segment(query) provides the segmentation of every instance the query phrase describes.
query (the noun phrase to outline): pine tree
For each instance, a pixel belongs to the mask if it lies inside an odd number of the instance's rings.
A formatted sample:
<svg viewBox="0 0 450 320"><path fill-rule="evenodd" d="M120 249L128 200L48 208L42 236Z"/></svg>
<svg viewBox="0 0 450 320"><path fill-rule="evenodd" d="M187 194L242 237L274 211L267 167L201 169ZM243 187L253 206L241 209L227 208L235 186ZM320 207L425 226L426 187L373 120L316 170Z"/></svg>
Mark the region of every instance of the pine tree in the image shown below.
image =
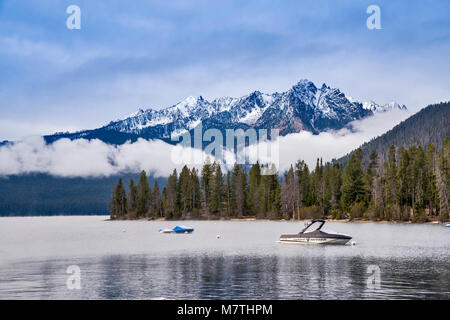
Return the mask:
<svg viewBox="0 0 450 320"><path fill-rule="evenodd" d="M381 177L380 176L378 172L374 177L373 179L372 188L373 188L372 195L373 212L372 216L368 218L374 219L380 219L385 208L385 204L383 196L382 181Z"/></svg>
<svg viewBox="0 0 450 320"><path fill-rule="evenodd" d="M194 167L191 172L191 197L192 203L191 202L191 207L196 213L201 207L201 191L200 180L198 176L198 172Z"/></svg>
<svg viewBox="0 0 450 320"><path fill-rule="evenodd" d="M177 188L177 192L179 201L180 211L183 216L192 211L191 202L192 204L191 193L192 189L191 188L191 173L187 166L184 166L179 176Z"/></svg>
<svg viewBox="0 0 450 320"><path fill-rule="evenodd" d="M261 168L259 162L255 163L257 164L253 164L249 172L248 193L248 197L247 201L249 210L252 213L256 213L260 212L260 210L259 205L260 207L259 198L259 188L261 180Z"/></svg>
<svg viewBox="0 0 450 320"><path fill-rule="evenodd" d="M365 177L365 181L366 197L365 202L368 204L372 202L372 193L374 182L375 177L376 177L378 165L378 155L374 149L370 154L369 159L369 163L366 172Z"/></svg>
<svg viewBox="0 0 450 320"><path fill-rule="evenodd" d="M272 188L272 206L271 210L277 218L281 217L279 216L281 205L280 199L281 197L281 190L278 178L278 173L276 169L277 168L272 168L272 172L276 172L276 174L270 176Z"/></svg>
<svg viewBox="0 0 450 320"><path fill-rule="evenodd" d="M237 163L235 163L232 170L230 182L231 182L231 186L230 190L231 190L230 204L232 216L236 216L237 212L237 206L238 208L237 201L237 189L239 188L240 170L240 169Z"/></svg>
<svg viewBox="0 0 450 320"><path fill-rule="evenodd" d="M366 176L366 191L367 189L366 201L370 207L369 214L368 218L373 219L378 219L380 216L380 212L384 211L384 205L382 185L382 181L380 175L379 161L378 154L373 150L370 155L370 161L367 169Z"/></svg>
<svg viewBox="0 0 450 320"><path fill-rule="evenodd" d="M167 204L167 208L166 217L170 218L174 217L177 213L177 196L178 198L177 191L177 185L178 175L176 169L174 169L172 174L169 176L167 184L165 188L165 195Z"/></svg>
<svg viewBox="0 0 450 320"><path fill-rule="evenodd" d="M201 175L201 185L203 192L203 197L205 205L205 209L207 212L209 217L209 203L211 195L211 188L213 171L212 169L212 165L208 156L202 168Z"/></svg>
<svg viewBox="0 0 450 320"><path fill-rule="evenodd" d="M154 205L153 192L150 186L149 185L148 193L147 206L146 204L147 209L146 216L149 217L154 217L156 214L153 209L154 209Z"/></svg>
<svg viewBox="0 0 450 320"><path fill-rule="evenodd" d="M153 190L153 211L156 217L161 217L163 216L163 201L159 188L158 182L155 179Z"/></svg>
<svg viewBox="0 0 450 320"><path fill-rule="evenodd" d="M127 214L127 204L126 193L123 184L122 179L119 179L118 184L117 184L112 196L110 206L110 213L111 219L115 219L122 218Z"/></svg>
<svg viewBox="0 0 450 320"><path fill-rule="evenodd" d="M314 196L316 206L320 207L322 214L326 213L325 212L325 192L326 190L325 185L325 181L323 176L324 172L324 168L323 166L322 159L317 159L316 166L316 167L313 174L314 190L315 198Z"/></svg>
<svg viewBox="0 0 450 320"><path fill-rule="evenodd" d="M227 218L231 216L231 200L232 196L231 179L231 173L228 171L227 170L226 179L224 190L225 194L224 194L226 205Z"/></svg>
<svg viewBox="0 0 450 320"><path fill-rule="evenodd" d="M407 209L411 204L412 199L411 196L411 182L413 179L411 169L411 160L410 153L406 149L401 146L398 150L399 157L397 169L397 173L396 182L397 188L396 192L399 206L400 206L400 210L398 213L394 211L391 217L395 220L401 220L404 218L402 212L406 211L406 215L409 216L409 213Z"/></svg>
<svg viewBox="0 0 450 320"><path fill-rule="evenodd" d="M137 192L136 187L132 178L130 178L129 183L128 202L128 211L133 212L137 211L136 210L136 196Z"/></svg>
<svg viewBox="0 0 450 320"><path fill-rule="evenodd" d="M330 203L330 207L335 211L339 209L339 204L341 196L342 176L342 166L339 164L334 164L332 170L332 177L330 183L331 194Z"/></svg>
<svg viewBox="0 0 450 320"><path fill-rule="evenodd" d="M147 173L143 170L140 175L140 176L136 191L136 207L137 217L143 217L147 215L149 211L150 207L149 206L149 202L151 198L151 192L146 174Z"/></svg>
<svg viewBox="0 0 450 320"><path fill-rule="evenodd" d="M248 205L247 204L247 191L248 193L247 186L247 177L246 172L243 167L240 167L239 180L238 188L236 191L237 195L236 195L238 207L238 217L241 217L247 214Z"/></svg>
<svg viewBox="0 0 450 320"><path fill-rule="evenodd" d="M299 218L299 201L298 182L292 165L286 174L285 172L284 181L284 185L281 191L281 206L284 213L285 214L293 219Z"/></svg>
<svg viewBox="0 0 450 320"><path fill-rule="evenodd" d="M235 162L232 173L231 182L232 195L231 200L231 205L233 212L237 217L241 217L246 214L246 208L247 190L246 175L244 170Z"/></svg>
<svg viewBox="0 0 450 320"><path fill-rule="evenodd" d="M420 145L416 150L415 156L412 165L413 178L411 191L412 201L412 207L414 211L416 221L417 220L424 221L428 218L426 218L425 210L426 206L425 201L425 195L427 188L428 179L427 178L425 153Z"/></svg>
<svg viewBox="0 0 450 320"><path fill-rule="evenodd" d="M221 170L221 166L218 163L214 162L213 167L213 173L211 191L211 197L210 202L209 209L211 213L216 214L220 213L223 197L224 190L223 183L223 174Z"/></svg>
<svg viewBox="0 0 450 320"><path fill-rule="evenodd" d="M427 183L427 187L425 193L425 197L427 204L430 215L435 215L437 207L439 202L436 173L437 165L437 160L436 149L434 144L428 144L426 151L426 162L427 178L428 182Z"/></svg>
<svg viewBox="0 0 450 320"><path fill-rule="evenodd" d="M385 196L384 197L386 205L385 210L381 213L384 215L380 218L386 220L391 220L392 216L392 212L395 211L398 204L398 192L397 169L396 151L394 145L391 146L388 153L388 160L384 164L384 169L385 173L383 178L384 190Z"/></svg>
<svg viewBox="0 0 450 320"><path fill-rule="evenodd" d="M249 196L249 203L250 201L249 207L250 207L254 204L250 202L252 198L256 197L258 199L254 200L257 204L257 205L253 207L256 207L257 209L256 213L258 217L263 218L265 218L267 213L269 202L269 197L268 193L269 193L267 180L267 176L266 175L262 175L260 179L260 182L258 186L258 191L257 189L256 193L257 194L252 197ZM263 167L263 170L267 169ZM249 189L250 191L250 187L249 185Z"/></svg>
<svg viewBox="0 0 450 320"><path fill-rule="evenodd" d="M278 179L278 173L276 168L273 163L269 171L265 171L273 174L262 176L260 184L266 185L265 190L267 190L268 201L266 203L266 209L270 214L269 218L278 218L280 210L280 199L281 191ZM266 213L263 217L267 217Z"/></svg>
<svg viewBox="0 0 450 320"><path fill-rule="evenodd" d="M342 187L341 186L342 197L341 197L343 209L349 212L351 208L354 204L360 204L364 202L365 198L365 188L363 179L362 160L362 152L359 148L351 157L344 171Z"/></svg>
<svg viewBox="0 0 450 320"><path fill-rule="evenodd" d="M308 201L309 183L310 176L309 170L307 164L302 160L298 160L295 166L295 170L298 181L298 200L299 206L304 206L307 201Z"/></svg>
<svg viewBox="0 0 450 320"><path fill-rule="evenodd" d="M169 209L169 201L167 191L166 185L163 189L162 193L163 205L163 213L165 218L167 219L171 219L172 217L172 215Z"/></svg>

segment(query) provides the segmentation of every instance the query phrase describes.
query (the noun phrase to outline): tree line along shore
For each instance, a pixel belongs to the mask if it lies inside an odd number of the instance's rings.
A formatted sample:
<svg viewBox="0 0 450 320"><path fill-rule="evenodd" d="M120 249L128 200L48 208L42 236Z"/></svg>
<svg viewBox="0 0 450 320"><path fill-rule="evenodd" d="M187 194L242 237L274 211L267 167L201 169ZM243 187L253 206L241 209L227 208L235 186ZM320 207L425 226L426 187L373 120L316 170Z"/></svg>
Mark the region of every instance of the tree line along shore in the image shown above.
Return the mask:
<svg viewBox="0 0 450 320"><path fill-rule="evenodd" d="M378 156L373 150L365 166L361 149L356 150L351 156L346 166L330 162L324 164L319 158L313 171L301 159L280 177L278 173L268 175L262 174L266 168L258 163L252 165L249 169L241 165L235 164L231 171L223 172L220 165L207 159L200 171L194 168L183 167L180 173L174 169L162 191L156 181L152 188L148 183L146 172L142 171L137 184L130 178L127 189L120 178L112 194L109 208L112 220L121 219L161 218L170 219L239 219L243 218L300 220L320 218L356 220L422 222L438 221L443 222L449 220L449 185L450 179L449 164L450 140L446 137L440 151L432 144L425 146L412 146L408 148L391 146L386 161L380 161Z"/></svg>

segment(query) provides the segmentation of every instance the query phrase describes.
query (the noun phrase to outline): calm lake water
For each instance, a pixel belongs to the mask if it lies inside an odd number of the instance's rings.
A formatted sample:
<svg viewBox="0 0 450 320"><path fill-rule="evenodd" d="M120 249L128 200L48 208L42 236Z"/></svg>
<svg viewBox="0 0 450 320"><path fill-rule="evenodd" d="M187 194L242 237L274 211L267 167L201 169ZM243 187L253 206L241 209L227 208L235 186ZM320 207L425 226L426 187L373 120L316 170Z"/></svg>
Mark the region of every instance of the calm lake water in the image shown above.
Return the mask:
<svg viewBox="0 0 450 320"><path fill-rule="evenodd" d="M180 223L195 227L194 234L159 234L158 229L176 226L177 222L129 221L104 221L108 217L96 216L72 217L0 218L0 299L257 299L450 299L450 271L449 267L450 229L440 225L419 225L368 223L326 223L324 229L350 234L358 245L334 246L286 245L277 243L280 234L297 232L304 227L304 222L226 221L193 221ZM70 274L66 273L68 267L73 265L80 267L81 289L68 290L66 283ZM378 287L376 269L380 269Z"/></svg>

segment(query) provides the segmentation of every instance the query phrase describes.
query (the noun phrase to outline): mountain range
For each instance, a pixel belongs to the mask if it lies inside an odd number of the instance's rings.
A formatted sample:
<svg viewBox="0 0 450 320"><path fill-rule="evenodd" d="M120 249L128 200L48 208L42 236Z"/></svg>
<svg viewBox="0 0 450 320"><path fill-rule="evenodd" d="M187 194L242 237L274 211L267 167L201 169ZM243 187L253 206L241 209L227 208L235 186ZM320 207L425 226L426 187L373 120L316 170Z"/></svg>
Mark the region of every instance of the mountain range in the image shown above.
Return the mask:
<svg viewBox="0 0 450 320"><path fill-rule="evenodd" d="M378 112L384 112L394 109L406 110L406 106L393 102L384 105L380 105L372 101L360 102L346 95L337 88L332 88L324 84L319 88L311 81L305 79L300 81L286 92L269 94L256 91L239 98L223 97L208 101L201 96L197 97L190 97L170 107L158 110L152 109L140 109L133 114L123 119L111 122L103 127L71 133L67 132L50 135L44 137L48 143L64 138L75 139L98 139L110 144L122 144L128 141L135 142L138 138L153 139L160 139L170 143L174 143L171 139L194 129L201 124L203 131L213 128L223 131L227 129L279 129L282 136L306 130L314 134L330 130L337 130L347 126L350 122L370 116Z"/></svg>

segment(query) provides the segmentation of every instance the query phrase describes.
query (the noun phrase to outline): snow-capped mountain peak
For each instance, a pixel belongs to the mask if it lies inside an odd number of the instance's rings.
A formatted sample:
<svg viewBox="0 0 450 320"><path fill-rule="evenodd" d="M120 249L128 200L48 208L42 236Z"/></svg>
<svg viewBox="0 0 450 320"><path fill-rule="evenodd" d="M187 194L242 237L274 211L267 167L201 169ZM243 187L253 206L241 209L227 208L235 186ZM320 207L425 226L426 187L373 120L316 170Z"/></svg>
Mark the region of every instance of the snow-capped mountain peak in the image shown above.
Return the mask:
<svg viewBox="0 0 450 320"><path fill-rule="evenodd" d="M279 129L281 136L305 130L316 134L327 130L344 128L351 121L370 116L377 112L385 112L395 109L405 110L406 106L391 102L385 105L380 105L372 101L362 103L346 95L337 88L332 88L324 83L319 87L307 79L302 79L286 92L269 94L256 91L239 98L222 97L209 101L200 96L196 97L190 96L170 107L158 110L150 109L141 109L126 118L113 122L99 129L80 132L72 134L65 134L64 137L78 138L78 136L86 138L98 138L110 143L120 143L130 135L135 139L140 136L152 139L162 139L169 140L171 136L180 134L193 129L202 123L204 129L215 128L220 130L240 128L245 129L251 128L260 129ZM56 140L59 136L55 135L49 140ZM114 135L114 139L108 137Z"/></svg>
<svg viewBox="0 0 450 320"><path fill-rule="evenodd" d="M198 97L190 96L188 97L174 106L174 108L182 112L188 111L189 108L192 108L198 105L200 99L201 101L202 99L201 95L200 97Z"/></svg>

